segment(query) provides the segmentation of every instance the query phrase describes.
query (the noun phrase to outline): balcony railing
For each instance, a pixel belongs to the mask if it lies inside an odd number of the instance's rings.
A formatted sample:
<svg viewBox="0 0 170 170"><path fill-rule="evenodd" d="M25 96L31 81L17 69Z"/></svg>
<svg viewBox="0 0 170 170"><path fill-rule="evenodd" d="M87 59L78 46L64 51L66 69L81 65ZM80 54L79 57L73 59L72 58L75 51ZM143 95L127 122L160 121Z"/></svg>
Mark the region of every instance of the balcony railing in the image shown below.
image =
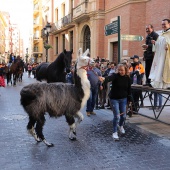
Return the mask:
<svg viewBox="0 0 170 170"><path fill-rule="evenodd" d="M39 52L38 48L35 47L33 50L33 52Z"/></svg>
<svg viewBox="0 0 170 170"><path fill-rule="evenodd" d="M40 9L39 8L39 5L37 4L35 4L33 9L36 10Z"/></svg>
<svg viewBox="0 0 170 170"><path fill-rule="evenodd" d="M83 2L73 9L73 19L80 17L82 15L84 15L88 13L89 12L88 9L88 0L84 0Z"/></svg>
<svg viewBox="0 0 170 170"><path fill-rule="evenodd" d="M34 36L33 39L35 40L39 40L39 37L38 36Z"/></svg>
<svg viewBox="0 0 170 170"><path fill-rule="evenodd" d="M68 14L68 15L62 18L56 22L52 24L51 32L53 32L57 30L59 30L63 27L71 23L72 21L72 14Z"/></svg>

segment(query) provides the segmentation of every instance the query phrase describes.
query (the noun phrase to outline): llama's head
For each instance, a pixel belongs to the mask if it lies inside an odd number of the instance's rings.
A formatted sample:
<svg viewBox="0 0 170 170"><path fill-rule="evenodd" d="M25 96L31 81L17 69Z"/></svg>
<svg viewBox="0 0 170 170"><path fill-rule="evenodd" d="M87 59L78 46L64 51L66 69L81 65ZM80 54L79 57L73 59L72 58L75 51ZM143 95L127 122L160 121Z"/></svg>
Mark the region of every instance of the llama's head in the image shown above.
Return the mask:
<svg viewBox="0 0 170 170"><path fill-rule="evenodd" d="M82 54L82 49L81 47L78 51L77 65L77 69L82 68L86 69L89 65L94 63L94 60L92 59L88 56L89 52L89 49L88 49L83 53Z"/></svg>

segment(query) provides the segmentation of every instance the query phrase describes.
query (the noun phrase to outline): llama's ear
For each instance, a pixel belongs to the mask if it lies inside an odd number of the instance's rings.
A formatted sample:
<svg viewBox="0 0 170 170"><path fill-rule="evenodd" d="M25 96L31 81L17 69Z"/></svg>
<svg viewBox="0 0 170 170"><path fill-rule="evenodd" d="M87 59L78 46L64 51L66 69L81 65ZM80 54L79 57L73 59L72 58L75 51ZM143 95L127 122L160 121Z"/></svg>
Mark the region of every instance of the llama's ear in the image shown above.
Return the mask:
<svg viewBox="0 0 170 170"><path fill-rule="evenodd" d="M83 56L87 56L89 53L89 49L88 49L84 52Z"/></svg>
<svg viewBox="0 0 170 170"><path fill-rule="evenodd" d="M82 56L82 49L81 47L78 51L78 57Z"/></svg>
<svg viewBox="0 0 170 170"><path fill-rule="evenodd" d="M65 48L63 52L66 54L67 52Z"/></svg>

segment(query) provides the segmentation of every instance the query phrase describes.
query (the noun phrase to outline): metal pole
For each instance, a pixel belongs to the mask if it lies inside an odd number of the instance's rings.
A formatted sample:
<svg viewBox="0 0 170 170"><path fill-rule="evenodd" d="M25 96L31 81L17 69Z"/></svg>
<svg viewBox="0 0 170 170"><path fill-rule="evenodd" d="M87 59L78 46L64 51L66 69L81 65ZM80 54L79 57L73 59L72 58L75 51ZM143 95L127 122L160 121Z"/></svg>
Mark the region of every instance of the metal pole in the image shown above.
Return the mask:
<svg viewBox="0 0 170 170"><path fill-rule="evenodd" d="M120 31L120 16L118 16L118 63L120 63L121 57L121 44Z"/></svg>
<svg viewBox="0 0 170 170"><path fill-rule="evenodd" d="M46 48L46 62L48 62L48 48ZM47 30L46 38L46 42L48 45L48 37L49 35Z"/></svg>

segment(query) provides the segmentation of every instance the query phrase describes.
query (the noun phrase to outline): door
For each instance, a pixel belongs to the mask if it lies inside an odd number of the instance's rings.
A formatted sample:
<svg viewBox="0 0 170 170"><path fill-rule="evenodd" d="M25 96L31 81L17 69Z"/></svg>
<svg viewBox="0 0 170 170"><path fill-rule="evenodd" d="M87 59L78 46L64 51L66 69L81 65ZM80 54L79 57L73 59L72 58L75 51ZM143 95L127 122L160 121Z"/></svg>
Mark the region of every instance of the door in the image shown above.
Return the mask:
<svg viewBox="0 0 170 170"><path fill-rule="evenodd" d="M113 42L113 48L112 61L117 64L118 64L118 42Z"/></svg>

